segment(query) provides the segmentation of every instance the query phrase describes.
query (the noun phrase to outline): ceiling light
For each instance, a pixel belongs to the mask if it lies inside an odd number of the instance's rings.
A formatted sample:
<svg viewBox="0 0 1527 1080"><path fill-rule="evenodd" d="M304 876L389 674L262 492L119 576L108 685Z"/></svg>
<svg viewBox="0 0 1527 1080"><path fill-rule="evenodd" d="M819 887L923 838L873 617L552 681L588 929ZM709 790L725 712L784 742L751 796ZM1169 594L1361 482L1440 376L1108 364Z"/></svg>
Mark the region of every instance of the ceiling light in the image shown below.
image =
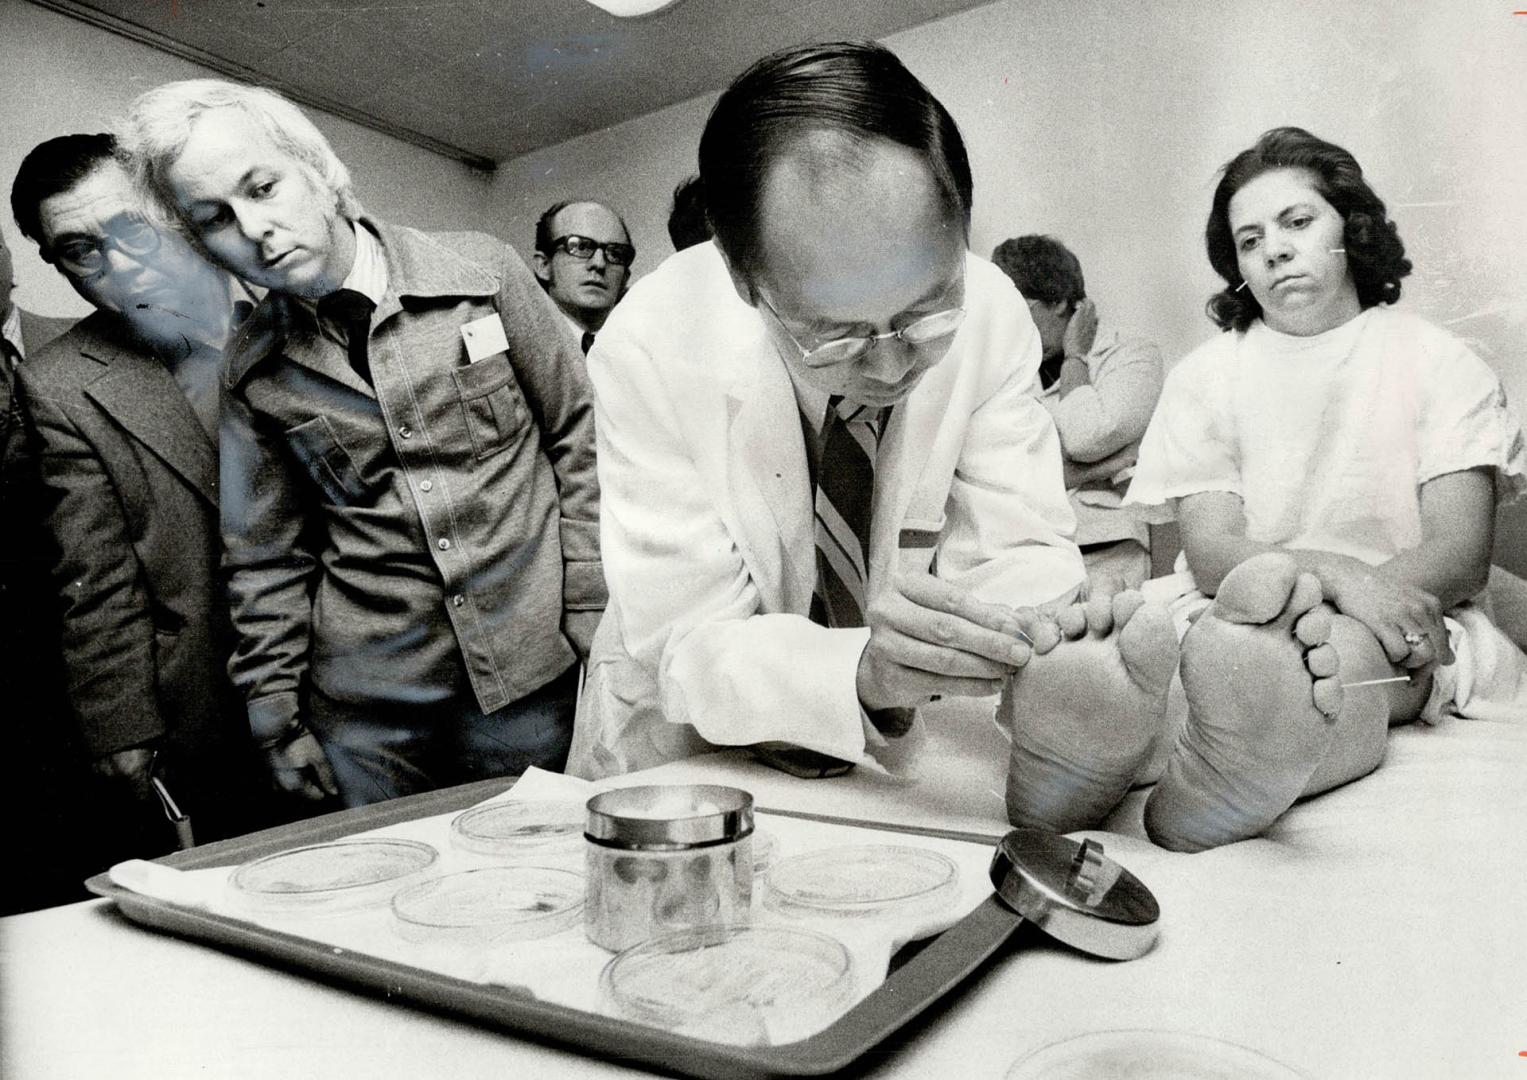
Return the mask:
<svg viewBox="0 0 1527 1080"><path fill-rule="evenodd" d="M615 16L625 18L636 17L654 14L677 4L680 0L587 0L593 5Z"/></svg>

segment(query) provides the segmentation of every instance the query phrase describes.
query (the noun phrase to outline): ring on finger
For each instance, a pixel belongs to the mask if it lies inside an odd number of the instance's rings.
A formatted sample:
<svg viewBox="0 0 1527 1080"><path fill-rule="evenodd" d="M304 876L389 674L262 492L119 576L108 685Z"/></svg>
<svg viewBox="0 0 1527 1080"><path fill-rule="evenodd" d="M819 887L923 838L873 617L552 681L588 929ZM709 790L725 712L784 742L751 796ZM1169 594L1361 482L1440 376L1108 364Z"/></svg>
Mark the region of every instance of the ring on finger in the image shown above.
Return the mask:
<svg viewBox="0 0 1527 1080"><path fill-rule="evenodd" d="M1424 635L1414 632L1408 632L1403 635L1403 640L1411 646L1412 650L1426 643L1427 639Z"/></svg>

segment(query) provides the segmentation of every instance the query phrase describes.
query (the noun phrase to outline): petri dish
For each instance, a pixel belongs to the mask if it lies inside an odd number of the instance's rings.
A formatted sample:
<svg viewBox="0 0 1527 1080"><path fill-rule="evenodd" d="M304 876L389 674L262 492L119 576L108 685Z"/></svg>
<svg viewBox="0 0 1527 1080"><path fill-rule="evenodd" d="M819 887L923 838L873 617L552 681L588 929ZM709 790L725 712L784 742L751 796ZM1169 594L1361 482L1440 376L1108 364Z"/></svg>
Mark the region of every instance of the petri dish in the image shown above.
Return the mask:
<svg viewBox="0 0 1527 1080"><path fill-rule="evenodd" d="M1095 1031L1048 1045L1019 1060L1006 1075L1006 1080L1305 1080L1304 1076L1283 1063L1236 1043L1191 1033L1151 1029Z"/></svg>
<svg viewBox="0 0 1527 1080"><path fill-rule="evenodd" d="M769 868L775 857L778 845L775 836L770 832L755 827L753 834L753 844L752 848L755 880L759 879Z"/></svg>
<svg viewBox="0 0 1527 1080"><path fill-rule="evenodd" d="M235 869L229 880L235 896L249 908L262 911L327 913L383 904L399 889L435 865L440 853L432 846L421 842L395 839L344 840L298 848L253 860Z"/></svg>
<svg viewBox="0 0 1527 1080"><path fill-rule="evenodd" d="M827 935L794 927L726 923L657 936L621 952L606 965L601 976L601 993L606 1006L622 1017L706 1040L735 1045L776 1046L808 1037L830 1024L854 1002L854 973L850 954L842 943Z"/></svg>
<svg viewBox="0 0 1527 1080"><path fill-rule="evenodd" d="M458 815L452 822L450 832L452 845L459 849L479 854L511 859L571 856L581 856L586 812L583 802L555 800L516 800L477 806Z"/></svg>
<svg viewBox="0 0 1527 1080"><path fill-rule="evenodd" d="M952 860L928 849L896 845L865 845L821 849L778 861L771 867L766 882L765 905L783 915L801 917L870 918L920 918L942 913L957 901L959 872Z"/></svg>
<svg viewBox="0 0 1527 1080"><path fill-rule="evenodd" d="M577 924L581 920L584 897L584 876L567 870L535 866L508 866L475 869L444 875L410 885L394 894L391 905L400 937L413 942L476 945L544 937Z"/></svg>

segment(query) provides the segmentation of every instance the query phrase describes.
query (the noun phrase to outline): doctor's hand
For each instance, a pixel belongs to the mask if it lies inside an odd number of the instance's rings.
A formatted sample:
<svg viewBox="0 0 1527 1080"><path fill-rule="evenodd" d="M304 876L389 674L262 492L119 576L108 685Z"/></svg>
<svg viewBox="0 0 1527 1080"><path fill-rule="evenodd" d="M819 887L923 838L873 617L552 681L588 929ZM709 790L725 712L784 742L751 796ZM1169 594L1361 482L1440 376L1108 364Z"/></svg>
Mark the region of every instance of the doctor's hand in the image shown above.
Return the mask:
<svg viewBox="0 0 1527 1080"><path fill-rule="evenodd" d="M268 761L276 784L282 790L312 801L339 794L339 788L332 768L315 736L303 727L296 736L267 750Z"/></svg>
<svg viewBox="0 0 1527 1080"><path fill-rule="evenodd" d="M1005 680L1028 662L1034 652L1047 653L1061 638L1053 620L1032 609L1017 610L979 600L960 588L925 573L904 573L871 604L869 613L870 639L859 659L855 686L866 711L922 705L937 695L977 697L999 693Z"/></svg>

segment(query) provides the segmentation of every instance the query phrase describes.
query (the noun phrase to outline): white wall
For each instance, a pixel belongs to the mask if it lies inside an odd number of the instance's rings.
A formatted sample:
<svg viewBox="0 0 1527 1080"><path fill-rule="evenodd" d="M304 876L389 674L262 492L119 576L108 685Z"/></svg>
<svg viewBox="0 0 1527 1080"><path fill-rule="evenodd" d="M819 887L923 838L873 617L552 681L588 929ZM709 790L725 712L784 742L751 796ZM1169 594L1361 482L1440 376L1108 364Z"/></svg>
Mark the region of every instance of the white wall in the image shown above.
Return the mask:
<svg viewBox="0 0 1527 1080"><path fill-rule="evenodd" d="M68 133L107 130L136 94L167 81L216 75L202 67L19 0L0 0L0 155L0 226L15 259L17 304L46 315L83 315L90 309L52 268L41 261L34 245L19 234L9 213L9 186L26 152L45 139ZM358 194L368 210L395 221L426 228L477 228L491 231L494 219L488 213L489 176L448 159L330 115L308 110L355 177Z"/></svg>
<svg viewBox="0 0 1527 1080"><path fill-rule="evenodd" d="M948 106L965 131L977 182L972 247L984 254L1006 236L1033 231L1056 233L1078 253L1105 317L1154 337L1174 359L1213 332L1202 306L1214 283L1200 240L1217 168L1271 125L1296 123L1352 149L1393 211L1417 269L1405 285L1404 303L1471 339L1504 376L1516 400L1527 403L1527 367L1521 356L1527 322L1527 122L1527 17L1494 0L1372 2L1292 0L1003 0L892 36L887 42ZM574 194L607 200L627 214L639 249L638 273L649 271L670 251L664 227L671 188L694 167L695 150L712 95L505 163L494 179L491 203L502 234L528 250L535 216L548 204Z"/></svg>
<svg viewBox="0 0 1527 1080"><path fill-rule="evenodd" d="M672 252L665 225L674 187L697 169L698 141L715 94L683 102L622 124L501 163L492 181L491 204L500 233L528 257L533 248L535 222L546 208L566 198L589 198L615 207L626 219L639 254L634 268L637 276L650 271Z"/></svg>

